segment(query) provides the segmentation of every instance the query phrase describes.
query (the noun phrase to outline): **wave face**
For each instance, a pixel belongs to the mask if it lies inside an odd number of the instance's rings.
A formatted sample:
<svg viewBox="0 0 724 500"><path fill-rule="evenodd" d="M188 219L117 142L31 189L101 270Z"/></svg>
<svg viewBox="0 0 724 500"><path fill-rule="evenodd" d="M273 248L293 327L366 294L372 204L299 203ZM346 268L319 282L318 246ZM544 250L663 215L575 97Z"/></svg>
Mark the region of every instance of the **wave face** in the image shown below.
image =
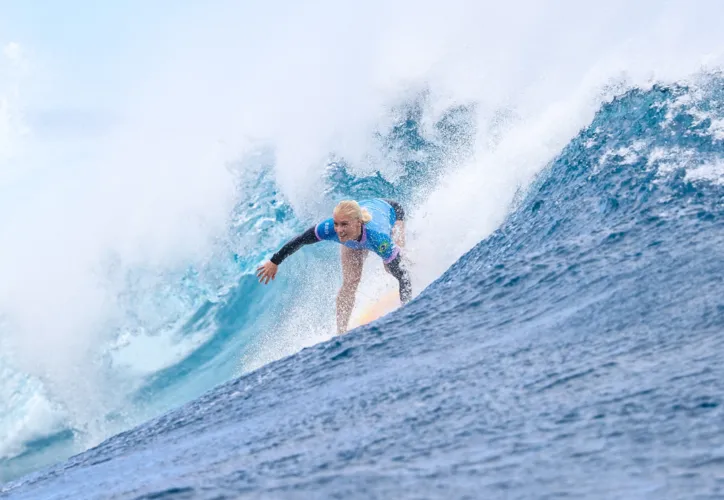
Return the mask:
<svg viewBox="0 0 724 500"><path fill-rule="evenodd" d="M91 361L95 388L90 394L111 390L112 396L100 395L101 404L92 404L89 412L79 414L77 406L89 392L74 379L65 387L54 386L53 371L45 378L12 363L13 345L6 345L8 356L0 356L0 393L9 404L6 411L0 411L0 427L8 432L0 443L0 479L5 481L78 453L107 437L197 397L209 389L260 366L331 337L334 331L334 300L338 280L318 280L313 277L328 274L330 264L338 268L337 249L319 245L297 253L270 288L257 284L255 267L296 232L306 228L314 220L295 212L275 180L276 157L273 149L259 145L243 158L227 166L233 175L235 198L226 235L202 261L192 261L160 272L138 266L124 267L115 255L106 256L102 268L110 282L122 282L115 300L123 320L110 326L111 334L95 347ZM321 173L318 201L327 214L338 199L371 196L391 197L409 205L431 188L443 173L452 151L463 157L472 140L472 111L464 106L454 106L439 115L430 132L424 134L420 124L428 99L424 92L393 109L397 119L391 127L375 135L380 149L390 156L397 172L393 183L378 172L355 174L346 160L332 156ZM376 293L373 287L361 290L362 302ZM4 331L11 334L15 326L8 320Z"/></svg>
<svg viewBox="0 0 724 500"><path fill-rule="evenodd" d="M517 197L513 210L495 232L475 245L407 306L370 325L309 348L230 381L171 412L114 437L64 463L4 486L6 498L102 496L294 497L347 495L394 497L504 496L517 499L548 494L592 498L633 497L678 498L724 494L719 474L724 444L724 337L724 89L719 76L707 76L695 85L671 85L629 90L601 106L593 119ZM243 276L227 299L201 307L187 325L213 321L215 333L193 355L152 377L136 393L138 398L154 398L184 378L232 364L228 344L244 342L233 326L280 313L264 288L251 288L251 278ZM378 177L350 178L341 164L330 165L328 193L398 195L412 201L435 169L417 171L418 163L408 162L408 182L389 183ZM243 208L244 224L259 225L270 219L300 228L304 223L290 217L285 204L263 200ZM278 292L288 301L319 286L292 272ZM293 258L315 271L337 258L329 249L318 248ZM413 148L414 116L401 129L410 132L403 149L426 150L422 142Z"/></svg>

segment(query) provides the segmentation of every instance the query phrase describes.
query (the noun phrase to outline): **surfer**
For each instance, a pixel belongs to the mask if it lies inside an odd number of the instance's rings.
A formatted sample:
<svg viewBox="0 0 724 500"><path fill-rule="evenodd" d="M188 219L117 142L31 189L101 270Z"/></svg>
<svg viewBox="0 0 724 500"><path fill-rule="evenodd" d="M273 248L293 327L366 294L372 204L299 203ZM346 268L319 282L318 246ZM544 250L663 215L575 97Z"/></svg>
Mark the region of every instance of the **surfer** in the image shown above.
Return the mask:
<svg viewBox="0 0 724 500"><path fill-rule="evenodd" d="M357 201L349 200L341 201L334 209L333 216L308 229L288 242L266 262L257 268L257 279L265 284L274 279L280 264L288 257L303 246L325 240L340 243L343 283L337 297L337 332L343 334L347 329L349 319L354 305L356 292L360 281L364 261L371 250L383 259L385 270L398 280L400 301L405 305L411 298L411 286L408 272L402 262L401 250L405 243L405 212L399 203L391 200L370 199Z"/></svg>

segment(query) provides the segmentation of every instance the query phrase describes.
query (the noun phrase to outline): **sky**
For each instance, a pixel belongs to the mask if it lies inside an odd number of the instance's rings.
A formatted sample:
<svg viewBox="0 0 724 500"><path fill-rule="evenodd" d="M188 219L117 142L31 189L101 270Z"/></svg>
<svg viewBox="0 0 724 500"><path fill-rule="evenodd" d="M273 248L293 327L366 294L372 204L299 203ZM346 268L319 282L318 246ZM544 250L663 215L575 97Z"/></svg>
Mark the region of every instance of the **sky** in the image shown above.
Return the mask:
<svg viewBox="0 0 724 500"><path fill-rule="evenodd" d="M96 137L111 126L122 108L119 99L130 80L141 78L149 63L144 60L149 42L158 31L176 15L183 13L192 2L159 0L151 1L129 0L122 2L98 2L90 0L42 0L30 2L19 0L0 0L0 47L22 59L22 74L14 73L9 76L17 78L25 117L34 134L34 139L67 139L86 135ZM5 77L7 85L8 76L6 67Z"/></svg>
<svg viewBox="0 0 724 500"><path fill-rule="evenodd" d="M33 184L39 173L62 176L78 169L93 168L108 149L107 142L113 141L130 117L139 120L138 106L129 105L146 82L153 79L160 61L172 54L164 40L186 19L193 18L195 9L201 9L201 3L188 0L125 0L121 2L97 2L93 0L0 0L0 189L12 186L12 195L21 196L23 186Z"/></svg>

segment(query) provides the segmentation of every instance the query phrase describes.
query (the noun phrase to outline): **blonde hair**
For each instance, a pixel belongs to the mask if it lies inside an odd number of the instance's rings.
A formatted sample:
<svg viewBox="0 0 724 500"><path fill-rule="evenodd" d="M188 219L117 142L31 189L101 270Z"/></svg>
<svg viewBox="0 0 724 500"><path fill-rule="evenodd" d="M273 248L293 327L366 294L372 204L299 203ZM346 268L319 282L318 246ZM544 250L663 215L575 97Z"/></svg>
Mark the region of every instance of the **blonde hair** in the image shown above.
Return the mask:
<svg viewBox="0 0 724 500"><path fill-rule="evenodd" d="M364 223L370 222L372 218L371 214L366 209L361 207L357 201L351 200L344 200L339 202L335 208L333 213L347 216L359 220Z"/></svg>

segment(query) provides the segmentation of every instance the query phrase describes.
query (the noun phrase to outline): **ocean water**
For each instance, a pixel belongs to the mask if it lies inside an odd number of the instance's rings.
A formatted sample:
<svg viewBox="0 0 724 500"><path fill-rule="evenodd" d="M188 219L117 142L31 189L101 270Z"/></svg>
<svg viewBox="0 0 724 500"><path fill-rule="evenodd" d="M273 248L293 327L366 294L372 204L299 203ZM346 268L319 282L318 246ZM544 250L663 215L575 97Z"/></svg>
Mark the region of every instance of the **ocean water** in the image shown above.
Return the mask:
<svg viewBox="0 0 724 500"><path fill-rule="evenodd" d="M60 173L43 167L44 157L22 152L34 140L15 87L3 88L0 203L2 233L14 236L0 252L0 498L724 498L724 298L724 77L717 67L717 35L705 36L719 4L702 2L698 10L673 2L653 15L645 2L632 11L615 1L595 12L564 1L510 21L515 5L488 12L490 33L478 38L475 21L487 11L464 2L449 5L461 34L435 19L444 7L423 1L411 16L422 25L374 27L375 42L353 66L339 51L359 45L369 32L359 27L326 54L348 92L311 93L309 104L298 101L317 80L303 78L290 88L276 66L264 67L274 88L247 98L269 95L241 121L222 121L214 127L263 136L205 149L210 132L191 144L177 144L172 134L188 134L162 101L150 127L92 147L118 153L140 136L161 130L158 142L97 168L93 160L74 161ZM334 298L341 280L337 247L323 244L303 249L285 262L272 286L258 285L253 270L288 238L328 213L338 199L371 196L396 198L407 207L410 258L415 298L410 304L365 327L334 337ZM396 285L370 257L357 298L361 307ZM359 77L391 67L377 49L385 44L405 65L393 85ZM627 42L612 49L611 25L601 24L599 38L583 36L575 21L608 18ZM580 38L574 63L564 63L556 51ZM512 43L502 60L488 43L498 34ZM562 33L543 42L527 33L548 33L553 18ZM278 41L284 54L309 27ZM374 10L352 10L344 16L374 19ZM152 95L181 65L143 91ZM424 48L434 53L428 62L412 57ZM308 47L329 46L329 40L310 37ZM270 109L282 122L265 121ZM498 69L481 79L479 69Z"/></svg>

